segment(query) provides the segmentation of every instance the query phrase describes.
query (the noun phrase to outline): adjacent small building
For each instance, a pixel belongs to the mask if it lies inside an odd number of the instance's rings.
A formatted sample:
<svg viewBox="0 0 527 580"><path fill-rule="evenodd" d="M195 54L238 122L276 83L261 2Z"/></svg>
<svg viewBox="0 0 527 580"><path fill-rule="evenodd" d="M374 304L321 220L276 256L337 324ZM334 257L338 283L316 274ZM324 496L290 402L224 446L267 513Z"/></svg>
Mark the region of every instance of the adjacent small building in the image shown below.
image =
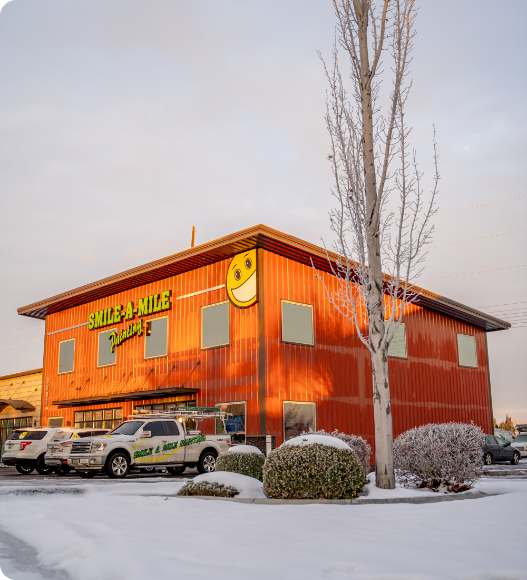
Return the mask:
<svg viewBox="0 0 527 580"><path fill-rule="evenodd" d="M370 357L351 324L340 315L328 301L322 284L314 276L313 265L323 275L329 291L338 288L324 249L265 226L259 225L18 309L19 314L46 321L42 423L112 428L136 408L166 409L171 406L218 406L232 413L227 428L237 442L249 441L267 434L275 435L277 444L309 427L363 435L373 446L374 438L371 366ZM389 354L394 436L412 427L431 422L472 421L492 433L491 397L486 333L508 329L509 323L421 288L414 303L408 307ZM200 426L204 431L222 427L213 424Z"/></svg>
<svg viewBox="0 0 527 580"><path fill-rule="evenodd" d="M42 384L43 368L13 374L0 376L0 458L3 452L3 445L14 429L26 427L35 427L40 426L41 416Z"/></svg>

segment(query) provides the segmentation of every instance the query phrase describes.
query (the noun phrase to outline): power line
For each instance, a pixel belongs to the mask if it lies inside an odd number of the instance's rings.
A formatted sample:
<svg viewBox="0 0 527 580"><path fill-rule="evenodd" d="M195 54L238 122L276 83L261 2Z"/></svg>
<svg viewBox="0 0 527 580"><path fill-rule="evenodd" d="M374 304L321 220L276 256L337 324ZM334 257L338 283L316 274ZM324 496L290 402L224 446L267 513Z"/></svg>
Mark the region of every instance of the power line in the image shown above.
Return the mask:
<svg viewBox="0 0 527 580"><path fill-rule="evenodd" d="M433 278L425 279L418 279L413 282L415 282L419 281L420 282L441 279L455 277L470 275L491 272L498 271L508 269L513 269L527 266L525 265L519 265L517 266L507 267L494 269L490 270L482 271L452 275Z"/></svg>
<svg viewBox="0 0 527 580"><path fill-rule="evenodd" d="M24 359L16 361L12 361L11 363L7 363L2 365L0 365L0 367L8 366L12 364L15 364L21 362L25 362L29 360L33 360L36 358L41 358L40 356L36 356L26 359Z"/></svg>
<svg viewBox="0 0 527 580"><path fill-rule="evenodd" d="M493 202L458 209L445 212L437 213L434 214L433 217L469 210L496 204L510 201L525 198L527 197L526 195L500 200ZM307 240L318 240L322 238L329 237L333 237L337 234L331 234L324 236L319 236L315 238L310 238ZM418 219L424 219L424 215L423 217L417 218ZM406 221L411 218L408 218Z"/></svg>
<svg viewBox="0 0 527 580"><path fill-rule="evenodd" d="M503 306L508 305L527 304L527 301L522 301L524 302L508 303L494 305L480 306L476 307L478 308L485 308Z"/></svg>
<svg viewBox="0 0 527 580"><path fill-rule="evenodd" d="M34 327L31 328L21 332L17 333L1 338L0 339L1 340L2 340L18 335L29 331L38 328L45 326L46 325L42 324L41 325Z"/></svg>
<svg viewBox="0 0 527 580"><path fill-rule="evenodd" d="M523 230L519 230L517 231L500 234L488 236L472 239L455 242L448 243L434 246L430 246L425 248L427 250L433 248L441 247L446 246L469 242L481 240L491 238L509 235L518 233L527 232L527 228Z"/></svg>
<svg viewBox="0 0 527 580"><path fill-rule="evenodd" d="M519 151L521 151L527 149L527 147L523 147L518 149L491 156L489 157L477 159L463 164L451 166L444 168L440 169L442 170L466 166L466 165L470 164L484 160L490 159L505 155Z"/></svg>
<svg viewBox="0 0 527 580"><path fill-rule="evenodd" d="M21 345L25 344L39 340L41 340L45 337L39 337L39 338L24 342L9 346L10 347L5 347L1 349L0 350L0 351L15 347Z"/></svg>

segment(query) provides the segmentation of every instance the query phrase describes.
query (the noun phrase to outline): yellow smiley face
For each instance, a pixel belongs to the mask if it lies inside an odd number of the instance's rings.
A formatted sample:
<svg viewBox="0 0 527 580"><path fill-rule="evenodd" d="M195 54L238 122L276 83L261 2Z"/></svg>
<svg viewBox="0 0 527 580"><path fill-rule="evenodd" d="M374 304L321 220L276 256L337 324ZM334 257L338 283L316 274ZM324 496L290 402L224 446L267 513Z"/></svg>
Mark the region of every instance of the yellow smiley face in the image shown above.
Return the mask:
<svg viewBox="0 0 527 580"><path fill-rule="evenodd" d="M258 301L257 266L257 251L255 249L234 256L227 271L226 280L226 288L229 299L236 307L243 308L251 306Z"/></svg>

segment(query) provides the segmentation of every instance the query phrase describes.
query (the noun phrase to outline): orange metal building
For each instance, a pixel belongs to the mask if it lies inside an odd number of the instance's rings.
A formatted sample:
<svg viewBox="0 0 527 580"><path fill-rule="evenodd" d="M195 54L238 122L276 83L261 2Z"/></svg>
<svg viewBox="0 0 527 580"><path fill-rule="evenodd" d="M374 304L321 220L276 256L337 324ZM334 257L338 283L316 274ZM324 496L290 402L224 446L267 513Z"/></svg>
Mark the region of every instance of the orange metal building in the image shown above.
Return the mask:
<svg viewBox="0 0 527 580"><path fill-rule="evenodd" d="M49 422L83 426L115 426L137 406L225 405L234 415L229 428L238 440L266 434L276 435L276 443L308 426L362 435L374 446L371 367L369 356L353 328L328 302L323 286L315 279L311 263L323 274L329 290L336 286L322 248L260 225L18 309L19 314L46 320L42 412L42 426ZM409 307L389 361L391 395L395 436L414 426L430 422L473 421L491 434L491 401L486 332L509 328L508 323L423 289L416 303Z"/></svg>

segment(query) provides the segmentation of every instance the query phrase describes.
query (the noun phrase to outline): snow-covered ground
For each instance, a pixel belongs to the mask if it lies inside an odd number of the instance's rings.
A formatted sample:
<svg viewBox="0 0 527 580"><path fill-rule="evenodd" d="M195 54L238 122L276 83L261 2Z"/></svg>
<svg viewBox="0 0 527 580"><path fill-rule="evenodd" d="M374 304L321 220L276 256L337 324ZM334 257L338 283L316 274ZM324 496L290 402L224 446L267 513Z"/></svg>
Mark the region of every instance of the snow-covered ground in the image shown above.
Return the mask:
<svg viewBox="0 0 527 580"><path fill-rule="evenodd" d="M430 504L310 505L266 505L171 497L184 483L171 480L97 485L87 482L75 486L44 488L59 493L29 494L30 488L4 487L0 490L0 566L12 580L40 580L47 578L78 580L123 580L175 578L227 580L281 580L527 580L527 555L524 549L524 522L527 511L527 480L489 479L481 481L477 489L493 495L487 498ZM396 489L392 492L377 492L384 497L431 494L426 492ZM71 493L76 488L83 489L85 493Z"/></svg>

